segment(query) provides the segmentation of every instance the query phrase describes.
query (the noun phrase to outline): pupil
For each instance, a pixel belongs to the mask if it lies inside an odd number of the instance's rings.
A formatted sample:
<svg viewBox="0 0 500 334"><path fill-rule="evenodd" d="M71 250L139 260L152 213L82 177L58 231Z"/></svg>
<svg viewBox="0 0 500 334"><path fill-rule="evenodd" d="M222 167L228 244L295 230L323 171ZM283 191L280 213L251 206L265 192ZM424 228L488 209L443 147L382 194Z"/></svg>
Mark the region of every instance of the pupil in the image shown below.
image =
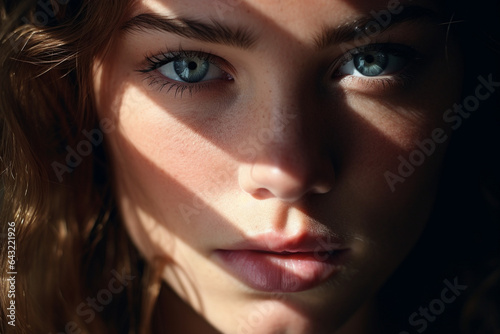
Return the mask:
<svg viewBox="0 0 500 334"><path fill-rule="evenodd" d="M173 62L175 72L180 78L182 81L192 83L198 82L204 79L209 72L210 68L210 63L198 57L186 58Z"/></svg>
<svg viewBox="0 0 500 334"><path fill-rule="evenodd" d="M389 60L388 56L384 53L379 51L367 51L369 52L358 54L353 60L356 70L364 76L378 76L382 74L386 69L388 65Z"/></svg>

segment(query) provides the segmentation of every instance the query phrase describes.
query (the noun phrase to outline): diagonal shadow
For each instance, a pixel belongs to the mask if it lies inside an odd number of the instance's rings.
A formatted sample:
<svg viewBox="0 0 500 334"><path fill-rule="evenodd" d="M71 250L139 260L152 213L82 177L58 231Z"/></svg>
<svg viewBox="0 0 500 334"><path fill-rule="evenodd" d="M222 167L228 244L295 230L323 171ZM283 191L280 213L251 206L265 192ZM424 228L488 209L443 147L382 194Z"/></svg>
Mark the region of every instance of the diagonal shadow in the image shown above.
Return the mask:
<svg viewBox="0 0 500 334"><path fill-rule="evenodd" d="M239 305L238 299L251 300L250 306L257 308L257 301L275 301L271 307L289 309L300 318L314 319L311 325L331 323L331 330L346 321L366 299L373 295L416 242L432 205L444 144L393 193L388 186L384 174L387 170L396 171L400 163L398 156L407 156L418 147L414 142L429 137L433 128L442 127L442 112L459 98L458 74L446 71L444 56L425 67L425 72L402 87L380 91L362 89L323 91L321 79L335 55L342 55L339 45L320 52L304 43L304 34L298 36L273 20L273 15L242 1L232 10L253 17L261 28L259 33L272 32L250 53L198 42L193 44L241 64L250 64L249 56L262 57L264 66L254 70L266 80L256 82L252 90L228 100L219 95L200 92L174 99L152 89L138 73L130 73L120 85L116 83L119 64L130 64L126 37L116 41L101 69L101 80L112 84L99 88L100 116L113 119L118 126L107 138L122 215L129 220L128 228L133 240L147 257L158 254L181 264L164 269L172 287L199 312L213 320L218 317L212 300L226 300L228 305ZM327 283L312 290L293 294L276 292L264 293L249 289L213 258L213 249L229 249L234 244L268 233L292 236L302 231L335 238L351 251L349 260L339 274ZM297 200L281 200L269 192L250 191L241 187L241 177L254 166L270 171L277 166L284 175L300 184L325 179L333 185L327 193L318 194L306 187ZM404 37L422 44L426 50L443 44L445 36L437 26L427 23L418 30L406 26L373 37L372 41L400 40ZM350 1L343 3L343 9L366 14L387 7L386 1ZM185 6L182 2L172 2L168 11L183 13ZM154 33L155 45L163 46L162 34ZM266 66L279 69L280 76L267 74ZM430 31L435 32L432 41L423 41ZM205 280L208 274L217 277L216 282ZM242 310L241 318L252 310L249 306ZM250 82L253 78L242 71L241 76ZM182 47L186 49L193 43L182 40ZM215 17L214 9L207 8L208 16ZM229 89L238 89L237 77ZM318 246L328 244L329 240L318 240ZM142 49L139 32L136 48ZM144 222L144 230L139 226L138 221ZM310 328L319 333L322 328ZM387 262L388 253L394 258Z"/></svg>

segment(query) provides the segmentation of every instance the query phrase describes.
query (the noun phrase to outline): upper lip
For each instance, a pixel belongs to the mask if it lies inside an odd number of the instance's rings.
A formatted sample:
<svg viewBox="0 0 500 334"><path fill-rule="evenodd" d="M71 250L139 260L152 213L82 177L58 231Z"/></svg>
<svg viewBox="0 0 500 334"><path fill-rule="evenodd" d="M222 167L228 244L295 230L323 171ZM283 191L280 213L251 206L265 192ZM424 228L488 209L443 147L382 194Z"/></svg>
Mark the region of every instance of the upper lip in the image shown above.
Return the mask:
<svg viewBox="0 0 500 334"><path fill-rule="evenodd" d="M244 250L268 252L273 253L301 253L324 252L329 252L347 249L346 245L346 241L334 235L328 234L323 234L301 233L293 236L289 236L274 232L262 234L252 237L248 237L241 241L234 243L223 250L232 251L240 251Z"/></svg>

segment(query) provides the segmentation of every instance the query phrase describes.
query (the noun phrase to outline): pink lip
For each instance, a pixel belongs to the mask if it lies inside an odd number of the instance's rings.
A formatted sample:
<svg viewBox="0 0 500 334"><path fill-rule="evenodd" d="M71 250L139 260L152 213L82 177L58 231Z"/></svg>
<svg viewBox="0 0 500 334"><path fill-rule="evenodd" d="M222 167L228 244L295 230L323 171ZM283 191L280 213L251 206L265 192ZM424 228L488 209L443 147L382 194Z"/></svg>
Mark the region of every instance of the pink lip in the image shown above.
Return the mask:
<svg viewBox="0 0 500 334"><path fill-rule="evenodd" d="M220 249L215 251L215 255L225 268L237 278L251 288L265 292L297 292L310 289L320 284L340 271L348 253L348 249L339 242L332 242L332 238L320 238L309 235L290 239L274 234L268 234L252 240L247 240L232 246L227 249Z"/></svg>

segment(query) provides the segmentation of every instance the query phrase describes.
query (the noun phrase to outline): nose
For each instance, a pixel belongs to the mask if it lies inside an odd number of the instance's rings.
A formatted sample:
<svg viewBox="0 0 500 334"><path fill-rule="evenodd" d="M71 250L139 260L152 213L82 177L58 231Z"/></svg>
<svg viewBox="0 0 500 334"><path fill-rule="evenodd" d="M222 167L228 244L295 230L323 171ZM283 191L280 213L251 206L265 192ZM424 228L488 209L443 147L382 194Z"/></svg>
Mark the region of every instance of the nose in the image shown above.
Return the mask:
<svg viewBox="0 0 500 334"><path fill-rule="evenodd" d="M326 136L322 131L325 127L324 122L319 115L316 116L308 112L307 108L299 108L299 104L290 99L285 103L278 104L279 98L270 98L269 101L275 101L260 110L272 114L271 121L264 121L270 117L261 117L257 128L254 124L253 133L268 133L272 140L266 140L266 144L261 142L252 160L241 164L238 172L239 184L242 190L258 199L276 198L288 202L295 202L309 195L327 193L333 188L335 176L332 158L327 145Z"/></svg>

